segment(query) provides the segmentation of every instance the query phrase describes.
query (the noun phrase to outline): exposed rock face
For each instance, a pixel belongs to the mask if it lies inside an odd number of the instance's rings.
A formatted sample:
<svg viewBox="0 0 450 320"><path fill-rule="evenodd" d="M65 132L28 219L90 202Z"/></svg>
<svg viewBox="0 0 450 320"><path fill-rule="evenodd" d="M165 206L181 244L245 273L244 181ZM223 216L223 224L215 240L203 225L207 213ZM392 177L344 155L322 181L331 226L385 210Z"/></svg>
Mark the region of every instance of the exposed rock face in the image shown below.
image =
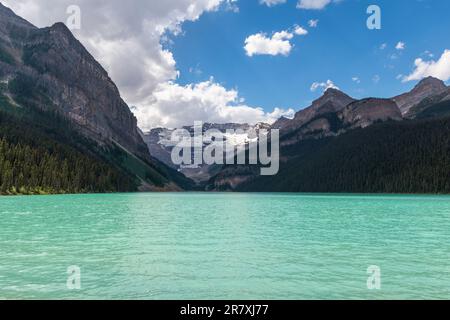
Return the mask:
<svg viewBox="0 0 450 320"><path fill-rule="evenodd" d="M344 127L348 130L349 127L350 129L357 128L365 128L377 122L382 122L390 120L398 121L402 120L402 115L398 107L394 101L387 99L382 99L370 98L350 103L339 115L340 119L342 119Z"/></svg>
<svg viewBox="0 0 450 320"><path fill-rule="evenodd" d="M450 88L446 88L448 89L441 93L424 99L419 103L413 106L404 117L411 119L422 118L446 117L445 116L450 114L450 107L449 109L450 101Z"/></svg>
<svg viewBox="0 0 450 320"><path fill-rule="evenodd" d="M288 121L284 120L280 126L280 122L277 122L276 125L281 130L282 134L291 131L295 130L301 127L310 121L314 118L323 114L336 112L340 111L355 100L349 96L342 92L336 89L328 89L323 96L318 99L309 107L298 112L295 116L293 120Z"/></svg>
<svg viewBox="0 0 450 320"><path fill-rule="evenodd" d="M33 97L23 94L20 98L28 98L35 107L45 110L56 110L79 125L81 131L88 137L100 143L116 142L129 151L143 158L149 157L146 145L139 134L136 119L126 104L122 99L117 88L101 65L97 62L72 34L64 24L58 23L48 28L39 29L16 15L9 9L0 4L0 52L11 58L0 60L0 80L8 79L9 82L19 79L32 85Z"/></svg>
<svg viewBox="0 0 450 320"><path fill-rule="evenodd" d="M198 183L204 182L210 179L214 166L204 164L197 166L182 166L174 165L171 158L171 153L176 142L171 141L172 134L176 129L156 128L143 135L144 139L152 155L160 161L173 168L178 170L184 174L184 175ZM223 133L225 142L234 146L246 146L250 141L252 133L257 133L261 130L270 130L270 125L262 123L259 123L254 126L247 124L236 124L232 123L224 124L217 124L205 123L203 126L203 134L208 130L217 130ZM194 132L194 126L187 126L182 128L186 130L193 136ZM227 134L227 130L237 131L233 134ZM204 142L204 148L211 144L210 142ZM241 130L240 134L237 130Z"/></svg>
<svg viewBox="0 0 450 320"><path fill-rule="evenodd" d="M279 118L275 123L273 123L271 127L274 129L281 129L287 126L288 124L292 119L289 119L283 116L284 117Z"/></svg>
<svg viewBox="0 0 450 320"><path fill-rule="evenodd" d="M309 139L318 139L332 136L336 136L356 128L364 128L369 126L376 122L391 120L402 120L402 115L398 107L394 101L387 99L379 99L371 98L358 101L335 89L328 89L323 96L314 102L312 106L297 113L296 117L293 121L286 120L280 123L282 129L281 145L285 146L294 144L302 140Z"/></svg>
<svg viewBox="0 0 450 320"><path fill-rule="evenodd" d="M438 79L432 77L428 77L419 82L412 91L398 96L393 98L393 99L397 104L401 111L404 116L415 106L425 99L441 94L448 89L444 82Z"/></svg>

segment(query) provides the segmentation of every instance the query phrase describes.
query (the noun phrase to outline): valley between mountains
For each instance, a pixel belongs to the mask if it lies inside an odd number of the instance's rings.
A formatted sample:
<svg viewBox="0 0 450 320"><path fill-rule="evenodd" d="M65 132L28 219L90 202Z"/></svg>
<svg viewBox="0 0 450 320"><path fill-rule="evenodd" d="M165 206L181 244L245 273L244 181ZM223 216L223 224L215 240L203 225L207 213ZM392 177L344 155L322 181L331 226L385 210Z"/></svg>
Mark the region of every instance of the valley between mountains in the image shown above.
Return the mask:
<svg viewBox="0 0 450 320"><path fill-rule="evenodd" d="M336 89L329 89L309 107L298 112L293 119L282 118L273 124L205 124L206 128L225 132L229 129L241 129L243 134L226 136L227 142L245 148L249 140L248 132L264 129L280 129L281 162L279 175L267 177L259 176L259 166L243 165L204 165L197 167L179 167L171 162L170 136L174 128L157 128L145 133L138 128L137 120L104 69L62 23L40 29L18 16L0 3L0 194L36 194L195 190L200 191L411 193L450 193L450 88L441 80L430 77L420 81L412 91L389 98L369 98L358 100Z"/></svg>

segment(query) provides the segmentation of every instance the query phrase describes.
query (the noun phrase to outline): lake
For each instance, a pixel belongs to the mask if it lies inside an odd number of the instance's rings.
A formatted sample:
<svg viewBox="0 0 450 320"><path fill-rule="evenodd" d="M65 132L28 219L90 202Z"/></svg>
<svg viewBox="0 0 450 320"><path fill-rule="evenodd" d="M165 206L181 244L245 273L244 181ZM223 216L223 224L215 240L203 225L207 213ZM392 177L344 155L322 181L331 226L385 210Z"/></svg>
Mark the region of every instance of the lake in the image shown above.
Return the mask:
<svg viewBox="0 0 450 320"><path fill-rule="evenodd" d="M0 197L0 299L303 299L450 299L450 197L444 196L265 194L213 193L137 193L129 194L39 196ZM369 266L379 267L381 289L368 290ZM80 290L67 287L68 267L79 267Z"/></svg>

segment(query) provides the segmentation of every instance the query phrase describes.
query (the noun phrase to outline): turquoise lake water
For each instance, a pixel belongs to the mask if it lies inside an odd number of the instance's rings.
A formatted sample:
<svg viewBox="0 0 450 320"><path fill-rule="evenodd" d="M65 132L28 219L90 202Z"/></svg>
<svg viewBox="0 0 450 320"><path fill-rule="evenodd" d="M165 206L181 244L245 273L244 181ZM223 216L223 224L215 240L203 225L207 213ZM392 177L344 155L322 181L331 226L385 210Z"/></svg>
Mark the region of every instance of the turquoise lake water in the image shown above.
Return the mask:
<svg viewBox="0 0 450 320"><path fill-rule="evenodd" d="M450 299L450 196L387 196L189 193L147 194L39 196L33 197L0 197L0 299L300 299ZM81 271L81 290L69 290L66 285L68 266L78 266ZM381 269L381 290L367 290L367 268L374 265Z"/></svg>

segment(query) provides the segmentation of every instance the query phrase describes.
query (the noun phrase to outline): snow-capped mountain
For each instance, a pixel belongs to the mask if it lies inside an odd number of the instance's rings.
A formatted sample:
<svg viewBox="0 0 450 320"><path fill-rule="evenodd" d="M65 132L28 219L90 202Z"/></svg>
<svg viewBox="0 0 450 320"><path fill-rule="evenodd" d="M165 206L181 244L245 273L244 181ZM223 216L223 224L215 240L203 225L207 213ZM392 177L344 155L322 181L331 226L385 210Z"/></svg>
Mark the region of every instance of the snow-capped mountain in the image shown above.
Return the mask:
<svg viewBox="0 0 450 320"><path fill-rule="evenodd" d="M190 178L199 183L206 181L213 175L214 167L206 164L198 165L178 165L174 164L171 157L171 153L173 149L178 142L173 139L173 135L177 129L160 128L156 128L144 134L144 140L148 146L151 155L171 167L178 170ZM215 142L212 134L212 130L217 130L222 133L224 142L229 145L236 147L240 146L244 147L257 138L260 130L270 130L270 124L260 123L255 125L230 123L228 124L217 124L205 123L202 128L203 134L203 149ZM186 130L193 138L195 129L193 125L180 128Z"/></svg>

